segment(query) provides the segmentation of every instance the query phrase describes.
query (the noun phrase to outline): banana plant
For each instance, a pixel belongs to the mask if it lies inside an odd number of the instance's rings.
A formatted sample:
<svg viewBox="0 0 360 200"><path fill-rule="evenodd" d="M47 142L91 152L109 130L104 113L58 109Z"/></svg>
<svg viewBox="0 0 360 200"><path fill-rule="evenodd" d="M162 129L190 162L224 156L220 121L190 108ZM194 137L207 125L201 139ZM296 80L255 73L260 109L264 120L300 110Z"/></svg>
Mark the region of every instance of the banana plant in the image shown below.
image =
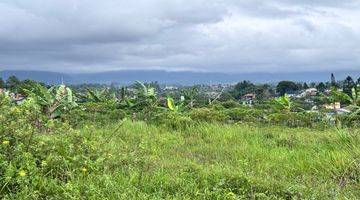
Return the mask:
<svg viewBox="0 0 360 200"><path fill-rule="evenodd" d="M71 89L64 85L54 86L48 89L40 84L36 84L31 90L24 91L28 94L28 97L34 100L38 105L42 107L43 112L51 119L57 118L61 116L65 112L77 106Z"/></svg>
<svg viewBox="0 0 360 200"><path fill-rule="evenodd" d="M136 90L137 99L138 98L144 98L149 99L156 98L156 95L155 88L148 86L147 87L144 83L137 81L136 81L134 86Z"/></svg>
<svg viewBox="0 0 360 200"><path fill-rule="evenodd" d="M351 114L355 115L360 114L360 87L354 88L356 87L352 88L352 92L351 95L349 95L343 92L339 91L335 88L332 89L330 98L333 102L338 101L343 101L351 105L348 107L354 112Z"/></svg>
<svg viewBox="0 0 360 200"><path fill-rule="evenodd" d="M155 90L155 88L148 86L141 82L137 81L134 85L135 91L135 97L134 101L135 101L132 107L141 108L139 109L148 108L152 108L156 106L157 102L157 98Z"/></svg>
<svg viewBox="0 0 360 200"><path fill-rule="evenodd" d="M167 105L170 110L176 113L180 111L183 107L184 103L184 99L185 100L183 96L182 95L181 102L179 105L175 105L175 102L173 98L169 97L167 97Z"/></svg>
<svg viewBox="0 0 360 200"><path fill-rule="evenodd" d="M128 95L128 91L127 87L121 87L120 92L120 105L124 108L130 108L134 107L135 103L134 104L134 99L131 99Z"/></svg>
<svg viewBox="0 0 360 200"><path fill-rule="evenodd" d="M289 112L292 110L293 106L293 102L291 100L290 96L287 94L285 94L285 95L274 99L272 103L272 104L276 109L283 110Z"/></svg>
<svg viewBox="0 0 360 200"><path fill-rule="evenodd" d="M198 96L199 91L198 87L195 86L191 88L182 89L180 92L181 96L182 94L184 98L185 98L187 102L186 102L190 108L193 108L194 106L195 101L197 94Z"/></svg>
<svg viewBox="0 0 360 200"><path fill-rule="evenodd" d="M88 88L86 88L86 94L81 94L79 95L82 100L82 102L93 102L97 103L102 102L109 102L113 101L113 102L117 100L116 97L115 93L110 93L107 88L106 88L102 90L96 90L98 89L93 90Z"/></svg>

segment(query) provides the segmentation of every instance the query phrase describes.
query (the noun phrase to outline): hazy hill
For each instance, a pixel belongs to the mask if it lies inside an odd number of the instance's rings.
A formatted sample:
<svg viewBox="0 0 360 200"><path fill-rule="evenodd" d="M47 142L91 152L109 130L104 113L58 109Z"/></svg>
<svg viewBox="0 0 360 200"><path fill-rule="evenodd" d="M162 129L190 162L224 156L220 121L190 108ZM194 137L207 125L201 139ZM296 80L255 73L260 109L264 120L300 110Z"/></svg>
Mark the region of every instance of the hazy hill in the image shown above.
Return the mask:
<svg viewBox="0 0 360 200"><path fill-rule="evenodd" d="M63 79L65 83L77 84L80 83L112 83L127 84L132 83L137 80L146 82L157 81L160 83L175 84L182 84L186 85L193 84L206 84L229 83L233 83L245 80L249 80L258 83L264 83L275 82L283 80L303 81L312 82L328 81L332 72L312 72L290 73L240 73L236 74L195 72L185 71L187 72L172 72L157 70L129 70L94 73L85 73L69 74L53 72L41 71L11 70L0 71L0 77L6 79L13 74L21 79L31 79L44 82L48 84L59 84ZM356 78L360 77L360 70L358 71L339 71L333 72L338 80L343 80L348 74Z"/></svg>
<svg viewBox="0 0 360 200"><path fill-rule="evenodd" d="M14 75L20 79L22 80L26 79L30 79L43 82L49 84L60 84L63 79L65 83L66 82L74 82L73 78L70 75L62 73L43 71L36 71L16 70L5 70L0 72L0 77L4 79L5 80L10 76Z"/></svg>

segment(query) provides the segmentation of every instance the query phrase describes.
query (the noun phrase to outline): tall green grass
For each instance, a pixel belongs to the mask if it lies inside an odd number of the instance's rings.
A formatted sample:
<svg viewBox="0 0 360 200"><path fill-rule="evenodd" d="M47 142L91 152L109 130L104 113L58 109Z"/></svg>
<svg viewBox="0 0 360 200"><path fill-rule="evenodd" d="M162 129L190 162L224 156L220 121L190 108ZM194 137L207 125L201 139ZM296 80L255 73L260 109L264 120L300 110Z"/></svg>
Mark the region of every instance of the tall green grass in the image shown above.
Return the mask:
<svg viewBox="0 0 360 200"><path fill-rule="evenodd" d="M142 122L125 121L104 127L88 126L79 129L51 135L35 135L35 143L30 150L31 154L25 153L21 159L30 160L18 162L25 163L21 170L26 172L26 176L20 176L18 167L8 175L2 175L2 184L7 177L15 181L2 186L0 194L4 199L199 199L360 199L360 129L341 130L331 129L319 131L302 128L287 128L274 126L264 127L253 125L223 125L203 123L181 130L175 131L162 127L148 125Z"/></svg>

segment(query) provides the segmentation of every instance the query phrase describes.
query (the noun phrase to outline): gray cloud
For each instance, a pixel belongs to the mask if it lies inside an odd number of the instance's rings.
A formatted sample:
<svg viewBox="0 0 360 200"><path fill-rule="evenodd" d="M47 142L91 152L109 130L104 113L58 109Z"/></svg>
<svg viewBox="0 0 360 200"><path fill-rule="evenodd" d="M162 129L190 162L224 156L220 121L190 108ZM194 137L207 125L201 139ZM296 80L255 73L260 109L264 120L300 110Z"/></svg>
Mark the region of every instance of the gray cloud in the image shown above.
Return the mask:
<svg viewBox="0 0 360 200"><path fill-rule="evenodd" d="M178 0L171 1L165 0L140 0L136 1L114 0L65 0L61 1L53 0L2 0L0 4L0 69L30 69L60 71L96 71L126 69L153 69L211 71L241 72L260 71L282 71L341 70L360 69L360 10L360 2L355 0L351 1L339 0L302 1L276 0L263 1L257 0L194 0L190 1Z"/></svg>

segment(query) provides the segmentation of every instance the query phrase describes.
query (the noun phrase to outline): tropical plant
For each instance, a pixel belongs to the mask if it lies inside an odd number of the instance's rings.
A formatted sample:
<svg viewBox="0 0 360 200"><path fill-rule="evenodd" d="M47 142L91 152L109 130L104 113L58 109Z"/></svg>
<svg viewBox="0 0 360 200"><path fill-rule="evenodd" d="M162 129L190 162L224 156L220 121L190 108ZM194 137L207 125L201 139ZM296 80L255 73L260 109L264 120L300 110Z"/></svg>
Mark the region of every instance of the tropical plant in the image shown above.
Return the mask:
<svg viewBox="0 0 360 200"><path fill-rule="evenodd" d="M37 83L31 90L25 90L31 100L32 98L36 103L41 106L43 111L48 117L52 119L56 118L60 116L65 112L77 106L71 89L64 85L54 86L49 89Z"/></svg>
<svg viewBox="0 0 360 200"><path fill-rule="evenodd" d="M21 81L15 76L11 76L7 79L6 84L7 89L11 91L12 92L16 92L14 93L18 92L20 84L21 84Z"/></svg>
<svg viewBox="0 0 360 200"><path fill-rule="evenodd" d="M343 85L343 93L348 94L346 95L351 96L352 94L352 89L356 87L356 83L354 81L351 76L346 76L348 77L344 80Z"/></svg>
<svg viewBox="0 0 360 200"><path fill-rule="evenodd" d="M360 87L353 87L351 90L351 95L345 93L340 91L335 88L332 89L330 98L333 102L336 101L342 101L351 105L348 107L354 112L351 114L356 114L356 115L360 113Z"/></svg>
<svg viewBox="0 0 360 200"><path fill-rule="evenodd" d="M195 100L197 95L198 95L199 90L198 87L194 86L194 87L182 89L180 92L180 94L184 97L186 102L190 108L194 107Z"/></svg>
<svg viewBox="0 0 360 200"><path fill-rule="evenodd" d="M150 86L148 86L141 82L137 81L136 81L134 86L136 90L137 99L138 98L155 98L156 96L155 88L154 88Z"/></svg>
<svg viewBox="0 0 360 200"><path fill-rule="evenodd" d="M286 111L290 112L293 107L293 102L292 102L290 97L289 95L285 93L283 96L276 98L272 101L272 104L275 109Z"/></svg>
<svg viewBox="0 0 360 200"><path fill-rule="evenodd" d="M141 82L137 81L134 85L135 91L135 101L136 102L132 103L132 107L135 107L141 109L148 107L146 108L153 108L155 105L156 107L157 99L155 88L148 86Z"/></svg>
<svg viewBox="0 0 360 200"><path fill-rule="evenodd" d="M127 87L121 87L120 92L120 106L126 108L131 108L135 105L134 100L129 97L128 95L128 91Z"/></svg>
<svg viewBox="0 0 360 200"><path fill-rule="evenodd" d="M183 96L181 98L181 103L179 105L175 105L175 102L173 98L169 97L167 99L167 105L170 110L174 112L179 112L182 108L183 110L184 100L185 100Z"/></svg>
<svg viewBox="0 0 360 200"><path fill-rule="evenodd" d="M86 88L86 94L79 94L82 103L83 102L93 102L97 103L102 102L114 102L117 100L116 97L115 93L110 93L108 89L106 88L102 90L95 89L93 90L89 88Z"/></svg>
<svg viewBox="0 0 360 200"><path fill-rule="evenodd" d="M0 77L0 89L1 89L5 87L5 83L3 79Z"/></svg>
<svg viewBox="0 0 360 200"><path fill-rule="evenodd" d="M359 104L360 96L360 91L358 91L354 88L351 89L351 95L345 93L336 89L337 88L333 88L331 91L330 99L333 101L343 101L352 105L357 105Z"/></svg>

